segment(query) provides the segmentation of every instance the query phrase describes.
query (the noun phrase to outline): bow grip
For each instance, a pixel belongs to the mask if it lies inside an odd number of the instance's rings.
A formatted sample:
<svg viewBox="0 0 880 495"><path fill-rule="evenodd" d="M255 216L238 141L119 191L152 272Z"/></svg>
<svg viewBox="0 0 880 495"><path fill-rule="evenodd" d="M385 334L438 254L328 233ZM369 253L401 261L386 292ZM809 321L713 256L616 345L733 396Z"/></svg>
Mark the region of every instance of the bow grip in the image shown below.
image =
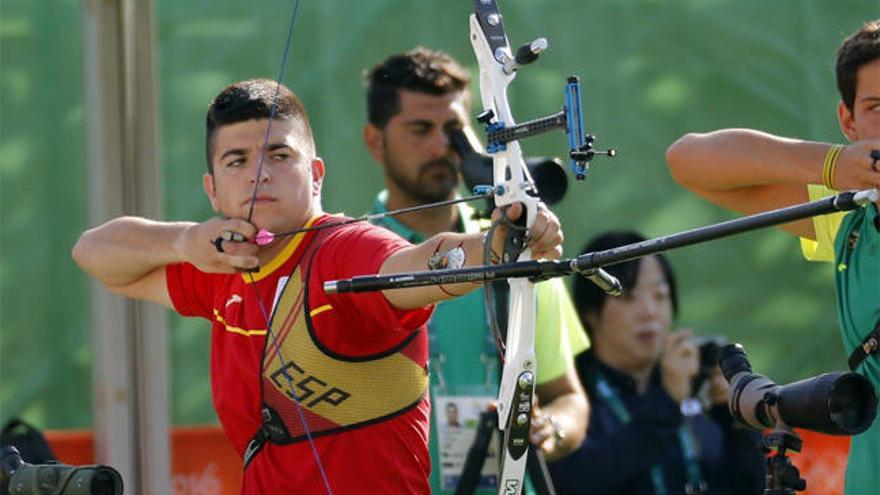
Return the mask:
<svg viewBox="0 0 880 495"><path fill-rule="evenodd" d="M526 235L528 231L526 226L527 216L525 212L515 221L509 220L505 215L503 222L507 225L508 229L504 241L503 251L501 254L501 263L511 263L517 261L519 257L526 248Z"/></svg>

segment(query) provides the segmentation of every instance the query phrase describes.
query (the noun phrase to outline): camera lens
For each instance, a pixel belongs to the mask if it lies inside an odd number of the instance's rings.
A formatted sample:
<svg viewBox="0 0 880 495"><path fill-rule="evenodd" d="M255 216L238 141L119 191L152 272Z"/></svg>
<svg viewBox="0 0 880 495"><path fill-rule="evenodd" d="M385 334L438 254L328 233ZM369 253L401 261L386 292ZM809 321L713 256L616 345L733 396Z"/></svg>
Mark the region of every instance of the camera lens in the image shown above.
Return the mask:
<svg viewBox="0 0 880 495"><path fill-rule="evenodd" d="M829 402L830 415L833 422L842 430L848 434L857 434L868 428L876 415L877 400L870 382L861 375L853 373L842 375L834 385L830 393Z"/></svg>
<svg viewBox="0 0 880 495"><path fill-rule="evenodd" d="M98 467L93 480L91 491L92 495L113 495L122 493L122 481L120 475L115 470L105 467Z"/></svg>

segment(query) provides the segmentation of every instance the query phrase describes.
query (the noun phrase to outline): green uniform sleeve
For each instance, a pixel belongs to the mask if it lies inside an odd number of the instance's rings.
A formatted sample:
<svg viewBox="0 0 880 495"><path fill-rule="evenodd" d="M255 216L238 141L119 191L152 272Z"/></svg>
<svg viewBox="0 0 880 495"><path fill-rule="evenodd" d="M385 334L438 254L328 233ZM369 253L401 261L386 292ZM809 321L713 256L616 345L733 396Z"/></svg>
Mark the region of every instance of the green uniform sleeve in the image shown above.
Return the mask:
<svg viewBox="0 0 880 495"><path fill-rule="evenodd" d="M574 363L573 357L589 347L589 341L577 315L562 278L555 278L536 285L536 337L537 379L538 383L546 383L563 375Z"/></svg>
<svg viewBox="0 0 880 495"><path fill-rule="evenodd" d="M834 262L834 240L846 211L832 214L815 216L812 218L816 235L816 240L800 238L803 257L811 261ZM834 195L836 191L828 189L822 185L807 185L810 201Z"/></svg>

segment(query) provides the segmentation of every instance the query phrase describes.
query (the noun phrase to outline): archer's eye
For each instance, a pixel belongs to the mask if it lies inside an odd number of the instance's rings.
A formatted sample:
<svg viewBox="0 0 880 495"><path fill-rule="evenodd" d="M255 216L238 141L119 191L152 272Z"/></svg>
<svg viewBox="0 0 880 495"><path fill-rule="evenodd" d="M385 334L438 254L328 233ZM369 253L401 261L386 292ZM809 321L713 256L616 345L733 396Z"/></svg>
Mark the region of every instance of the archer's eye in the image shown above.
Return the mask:
<svg viewBox="0 0 880 495"><path fill-rule="evenodd" d="M431 130L431 126L427 125L413 125L409 127L411 133L416 136L425 136L429 134Z"/></svg>
<svg viewBox="0 0 880 495"><path fill-rule="evenodd" d="M247 161L243 158L240 158L236 159L226 163L226 167L234 167L232 168L243 166L246 162Z"/></svg>

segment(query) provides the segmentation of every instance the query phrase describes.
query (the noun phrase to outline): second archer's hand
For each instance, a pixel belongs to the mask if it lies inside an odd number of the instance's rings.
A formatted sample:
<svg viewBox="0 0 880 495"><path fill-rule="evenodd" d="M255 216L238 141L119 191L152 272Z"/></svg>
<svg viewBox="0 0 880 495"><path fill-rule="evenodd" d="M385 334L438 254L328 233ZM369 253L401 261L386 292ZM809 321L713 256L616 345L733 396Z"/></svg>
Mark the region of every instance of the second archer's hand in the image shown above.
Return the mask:
<svg viewBox="0 0 880 495"><path fill-rule="evenodd" d="M880 188L880 163L875 163L871 156L871 152L880 148L880 139L869 139L855 142L848 145L839 153L834 178L834 186L840 191L855 189L860 189Z"/></svg>
<svg viewBox="0 0 880 495"><path fill-rule="evenodd" d="M257 232L256 226L244 220L213 218L204 222L192 225L182 232L175 243L175 248L185 261L208 273L233 273L241 271L252 271L260 266L257 256L259 246L249 241Z"/></svg>
<svg viewBox="0 0 880 495"><path fill-rule="evenodd" d="M559 259L562 255L562 244L564 237L559 220L553 212L546 208L543 203L539 203L533 225L528 231L527 244L532 251L532 259ZM503 215L512 221L519 219L524 213L524 206L520 203L515 203L506 207L496 208L492 216L494 221L501 220ZM504 246L504 240L507 234L509 227L502 222L492 241L492 248L494 252L499 253L503 252Z"/></svg>

